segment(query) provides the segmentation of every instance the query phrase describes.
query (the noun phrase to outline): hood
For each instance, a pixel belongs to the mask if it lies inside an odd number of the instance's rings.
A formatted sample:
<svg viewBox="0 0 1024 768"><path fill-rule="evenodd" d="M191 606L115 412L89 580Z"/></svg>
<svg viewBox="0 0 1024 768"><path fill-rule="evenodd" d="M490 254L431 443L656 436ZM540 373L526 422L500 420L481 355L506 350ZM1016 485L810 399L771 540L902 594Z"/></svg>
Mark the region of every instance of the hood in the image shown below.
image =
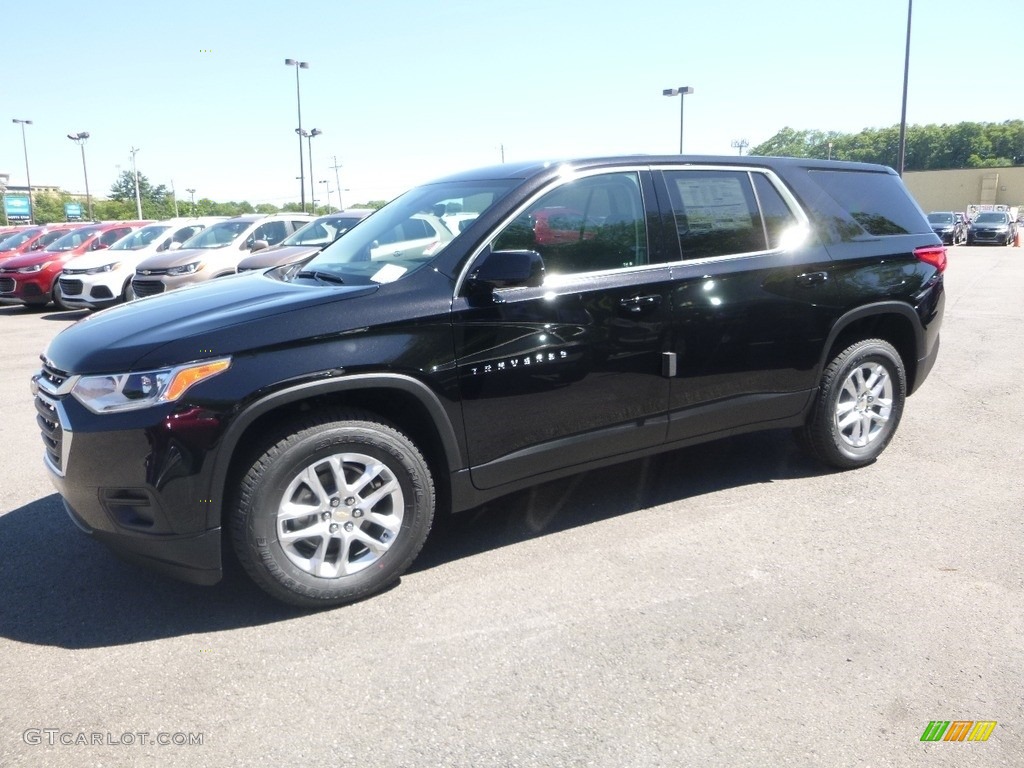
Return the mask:
<svg viewBox="0 0 1024 768"><path fill-rule="evenodd" d="M138 273L147 270L164 270L185 265L200 260L206 263L236 262L245 256L246 252L238 248L239 243L236 241L219 248L197 248L170 250L149 256L139 263L136 269Z"/></svg>
<svg viewBox="0 0 1024 768"><path fill-rule="evenodd" d="M4 258L0 267L4 269L14 269L62 260L67 260L79 254L74 250L68 251L35 251L13 255L9 258Z"/></svg>
<svg viewBox="0 0 1024 768"><path fill-rule="evenodd" d="M337 286L287 283L255 271L244 275L233 276L120 305L84 318L57 335L46 350L46 359L58 369L72 373L106 373L142 367L151 368L245 351L254 347L291 342L295 335L308 335L309 323L287 321L293 313L317 313L317 322L325 333L359 327L364 321L357 312L331 312L325 305L377 292L378 285Z"/></svg>
<svg viewBox="0 0 1024 768"><path fill-rule="evenodd" d="M244 258L238 265L238 272L250 270L271 268L294 263L318 253L325 246L277 246L262 250Z"/></svg>
<svg viewBox="0 0 1024 768"><path fill-rule="evenodd" d="M147 247L135 250L119 250L105 249L77 256L65 266L69 269L88 269L98 267L115 262L136 262L155 252L155 246L145 246Z"/></svg>

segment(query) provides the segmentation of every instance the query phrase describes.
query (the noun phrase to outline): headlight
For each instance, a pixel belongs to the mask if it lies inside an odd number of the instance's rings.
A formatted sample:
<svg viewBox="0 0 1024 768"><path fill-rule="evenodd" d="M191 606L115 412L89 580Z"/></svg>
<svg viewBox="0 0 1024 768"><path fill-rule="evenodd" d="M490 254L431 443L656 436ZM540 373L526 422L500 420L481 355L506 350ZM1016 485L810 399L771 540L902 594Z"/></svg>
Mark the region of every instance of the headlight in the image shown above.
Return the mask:
<svg viewBox="0 0 1024 768"><path fill-rule="evenodd" d="M15 272L24 274L29 273L33 273L38 272L48 265L48 263L42 263L29 266L18 268Z"/></svg>
<svg viewBox="0 0 1024 768"><path fill-rule="evenodd" d="M166 273L168 275L182 275L196 273L201 267L202 262L197 261L191 263L176 267L169 268Z"/></svg>
<svg viewBox="0 0 1024 768"><path fill-rule="evenodd" d="M116 263L111 263L98 267L87 269L85 270L85 274L95 274L111 272L112 271L119 267L119 263L115 262Z"/></svg>
<svg viewBox="0 0 1024 768"><path fill-rule="evenodd" d="M74 385L71 394L91 411L98 414L140 409L178 400L190 387L229 368L231 358L222 358L214 360L202 361L164 369L97 376L84 376Z"/></svg>

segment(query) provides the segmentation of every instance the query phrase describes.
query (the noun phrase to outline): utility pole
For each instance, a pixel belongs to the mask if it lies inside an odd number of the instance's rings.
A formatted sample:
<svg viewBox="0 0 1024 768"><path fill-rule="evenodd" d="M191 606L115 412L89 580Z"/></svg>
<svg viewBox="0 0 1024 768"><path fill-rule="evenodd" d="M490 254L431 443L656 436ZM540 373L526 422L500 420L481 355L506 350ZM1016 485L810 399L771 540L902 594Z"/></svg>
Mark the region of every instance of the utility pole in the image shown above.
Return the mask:
<svg viewBox="0 0 1024 768"><path fill-rule="evenodd" d="M743 151L748 145L749 147L749 142L745 139L741 139L739 140L735 140L731 142L731 146L738 149L738 153L741 157L743 155Z"/></svg>
<svg viewBox="0 0 1024 768"><path fill-rule="evenodd" d="M136 166L135 155L141 149L133 147L130 150L131 155L135 192L137 211L137 217L140 221L142 218L142 210L139 183L139 178Z"/></svg>
<svg viewBox="0 0 1024 768"><path fill-rule="evenodd" d="M341 195L342 189L340 185L340 179L337 170L343 166L337 162L337 156L333 156L334 165L330 167L335 171L336 179L336 186L338 193L338 209L343 210Z"/></svg>

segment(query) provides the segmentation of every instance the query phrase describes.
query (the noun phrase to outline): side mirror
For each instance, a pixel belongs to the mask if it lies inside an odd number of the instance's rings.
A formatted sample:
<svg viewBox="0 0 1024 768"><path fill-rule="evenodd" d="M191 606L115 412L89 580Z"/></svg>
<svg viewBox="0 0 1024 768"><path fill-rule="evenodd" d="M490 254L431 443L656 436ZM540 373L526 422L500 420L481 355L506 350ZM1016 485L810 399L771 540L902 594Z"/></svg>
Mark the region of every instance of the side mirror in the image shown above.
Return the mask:
<svg viewBox="0 0 1024 768"><path fill-rule="evenodd" d="M538 287L543 284L545 273L544 263L540 254L532 250L511 250L507 251L489 251L468 275L466 286L469 292L476 294L491 292L495 289L509 287Z"/></svg>
<svg viewBox="0 0 1024 768"><path fill-rule="evenodd" d="M100 250L108 248L108 245L104 243L97 239L90 248L91 251Z"/></svg>
<svg viewBox="0 0 1024 768"><path fill-rule="evenodd" d="M250 246L250 252L254 252L259 251L265 249L269 247L268 241L264 240L256 239Z"/></svg>
<svg viewBox="0 0 1024 768"><path fill-rule="evenodd" d="M168 246L168 250L176 250L182 248L182 243L177 241L172 240Z"/></svg>

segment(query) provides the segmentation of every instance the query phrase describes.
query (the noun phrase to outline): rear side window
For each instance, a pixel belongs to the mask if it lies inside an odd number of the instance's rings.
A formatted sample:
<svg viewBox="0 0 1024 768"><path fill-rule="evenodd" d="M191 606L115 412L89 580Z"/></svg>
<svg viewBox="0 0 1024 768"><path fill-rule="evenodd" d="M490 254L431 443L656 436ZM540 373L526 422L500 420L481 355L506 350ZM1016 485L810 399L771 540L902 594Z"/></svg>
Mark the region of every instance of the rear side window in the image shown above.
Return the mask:
<svg viewBox="0 0 1024 768"><path fill-rule="evenodd" d="M897 176L886 173L876 172L829 170L813 170L809 171L809 177L846 211L868 234L878 236L928 233L930 229L920 210L906 191Z"/></svg>
<svg viewBox="0 0 1024 768"><path fill-rule="evenodd" d="M688 260L731 255L767 250L766 238L749 174L743 171L682 170L665 172L682 259Z"/></svg>

